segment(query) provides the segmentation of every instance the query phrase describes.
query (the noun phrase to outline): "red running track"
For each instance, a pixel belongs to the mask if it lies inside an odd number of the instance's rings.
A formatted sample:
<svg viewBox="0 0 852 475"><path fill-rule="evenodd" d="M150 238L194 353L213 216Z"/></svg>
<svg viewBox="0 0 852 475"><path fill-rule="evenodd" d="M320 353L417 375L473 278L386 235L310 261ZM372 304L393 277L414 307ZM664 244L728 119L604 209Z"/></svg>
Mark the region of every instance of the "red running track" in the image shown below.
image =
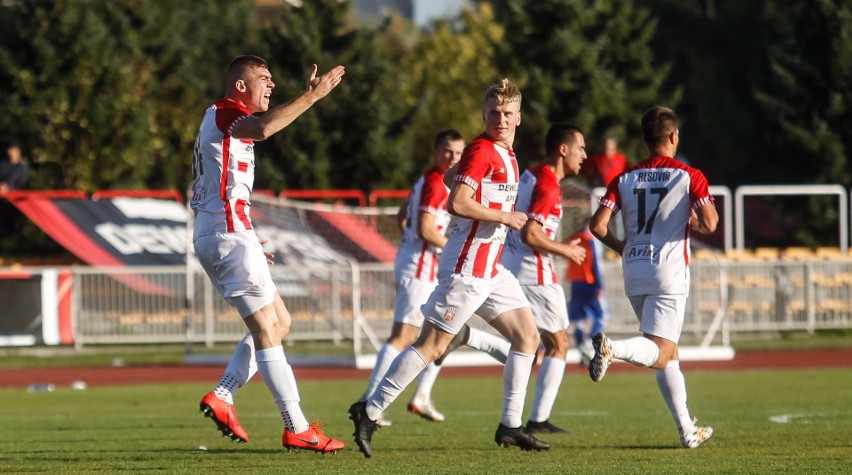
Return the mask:
<svg viewBox="0 0 852 475"><path fill-rule="evenodd" d="M34 384L53 384L57 387L66 387L75 381L84 381L88 387L115 385L192 382L207 382L213 384L218 381L225 365L219 366L98 367L7 370L0 371L0 388L22 388ZM684 372L783 369L852 368L852 348L848 349L780 351L768 352L738 352L732 361L681 362ZM294 372L298 381L312 381L338 379L368 379L370 371L351 368L329 368L295 367ZM501 375L502 366L486 367L450 367L442 370L442 376L476 376ZM648 371L625 363L619 363L610 367L611 373ZM572 373L585 373L585 368L575 364L569 364L567 372Z"/></svg>

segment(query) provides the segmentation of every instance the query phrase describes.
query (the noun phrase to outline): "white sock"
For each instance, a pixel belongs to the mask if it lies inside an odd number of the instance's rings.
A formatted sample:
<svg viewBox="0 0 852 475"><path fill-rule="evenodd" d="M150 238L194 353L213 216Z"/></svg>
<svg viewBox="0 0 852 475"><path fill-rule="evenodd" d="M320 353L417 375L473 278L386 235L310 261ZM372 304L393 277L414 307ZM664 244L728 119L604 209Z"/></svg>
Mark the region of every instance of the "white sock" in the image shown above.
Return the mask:
<svg viewBox="0 0 852 475"><path fill-rule="evenodd" d="M671 413L678 428L682 434L689 434L695 430L693 421L690 416L687 404L687 394L686 390L685 379L679 365L679 361L675 360L670 360L664 369L656 371L656 380L661 393Z"/></svg>
<svg viewBox="0 0 852 475"><path fill-rule="evenodd" d="M375 365L372 372L366 389L359 401L366 401L373 393L385 375L394 359L399 355L399 351L394 346L389 343L385 343L377 354Z"/></svg>
<svg viewBox="0 0 852 475"><path fill-rule="evenodd" d="M433 363L430 364L420 373L415 393L411 400L423 404L431 403L431 395L432 389L442 367Z"/></svg>
<svg viewBox="0 0 852 475"><path fill-rule="evenodd" d="M413 347L407 347L393 362L377 388L367 401L366 408L367 415L371 420L375 420L382 415L387 408L421 372L428 365Z"/></svg>
<svg viewBox="0 0 852 475"><path fill-rule="evenodd" d="M237 345L233 354L217 386L214 390L215 395L220 399L230 404L234 404L234 397L238 389L247 383L257 373L257 366L255 358L254 340L248 332Z"/></svg>
<svg viewBox="0 0 852 475"><path fill-rule="evenodd" d="M534 359L534 355L530 354L525 354L515 351L510 351L504 369L504 400L502 417L501 422L504 426L511 428L516 428L521 426L523 422L522 417L527 387Z"/></svg>
<svg viewBox="0 0 852 475"><path fill-rule="evenodd" d="M257 366L280 411L286 428L294 433L301 433L308 429L309 425L299 405L300 398L291 366L287 362L282 346L276 346L271 348L258 350L256 352Z"/></svg>
<svg viewBox="0 0 852 475"><path fill-rule="evenodd" d="M613 357L619 359L627 361L636 365L649 367L655 363L659 356L659 348L656 343L649 339L644 337L635 337L625 340L612 340L611 343Z"/></svg>
<svg viewBox="0 0 852 475"><path fill-rule="evenodd" d="M511 345L509 341L503 338L481 330L470 328L470 333L466 345L486 353L501 363L506 364Z"/></svg>
<svg viewBox="0 0 852 475"><path fill-rule="evenodd" d="M543 422L549 418L564 375L566 364L566 360L552 357L544 357L540 366L536 380L536 392L530 416L530 420L534 422Z"/></svg>

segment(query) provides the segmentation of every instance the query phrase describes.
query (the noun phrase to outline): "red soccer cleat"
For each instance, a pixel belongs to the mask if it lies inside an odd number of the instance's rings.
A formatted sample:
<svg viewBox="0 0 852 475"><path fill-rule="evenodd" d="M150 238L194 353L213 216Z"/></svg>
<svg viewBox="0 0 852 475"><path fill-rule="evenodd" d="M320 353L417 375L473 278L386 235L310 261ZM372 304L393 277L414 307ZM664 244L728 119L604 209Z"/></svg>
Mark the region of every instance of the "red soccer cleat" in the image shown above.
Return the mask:
<svg viewBox="0 0 852 475"><path fill-rule="evenodd" d="M289 450L298 450L303 449L323 453L330 453L334 454L339 450L344 449L344 444L340 441L329 437L325 435L318 425L319 421L315 421L303 432L297 434L285 429L282 438L282 445Z"/></svg>
<svg viewBox="0 0 852 475"><path fill-rule="evenodd" d="M248 436L245 430L241 426L238 419L233 405L221 400L211 391L200 401L200 410L206 417L211 418L223 435L228 437L234 441L244 443L248 441Z"/></svg>

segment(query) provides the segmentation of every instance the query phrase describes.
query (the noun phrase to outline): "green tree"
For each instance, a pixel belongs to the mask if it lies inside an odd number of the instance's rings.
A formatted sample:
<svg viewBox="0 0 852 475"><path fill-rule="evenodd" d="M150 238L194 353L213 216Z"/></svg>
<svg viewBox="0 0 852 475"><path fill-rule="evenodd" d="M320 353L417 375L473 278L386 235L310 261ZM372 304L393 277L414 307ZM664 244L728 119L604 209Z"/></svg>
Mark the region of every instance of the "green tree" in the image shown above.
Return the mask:
<svg viewBox="0 0 852 475"><path fill-rule="evenodd" d="M522 160L539 160L543 152L544 133L551 122L559 121L573 122L585 130L589 147L602 146L600 139L607 134L621 140L625 149L634 162L646 155L639 130L639 118L644 110L656 103L676 107L680 96L678 89L665 87L671 67L656 62L650 43L657 29L657 22L647 9L635 7L633 0L487 0L494 8L497 20L506 29L505 41L497 45L499 66L512 79L520 85L524 94L524 120L516 138L516 147Z"/></svg>
<svg viewBox="0 0 852 475"><path fill-rule="evenodd" d="M445 21L424 32L395 16L376 28L358 29L349 23L349 4L330 0L318 0L296 8L285 6L280 7L264 36L276 76L280 97L291 97L304 88L303 80L312 61L320 63L322 71L336 64L344 64L347 70L343 83L328 97L267 143L257 147L266 160L259 161L263 176L257 177L261 186L273 188L354 188L368 191L381 188L407 188L429 163L432 137L441 128L454 127L470 136L481 131L481 97L487 85L497 80L491 45L502 38L502 30L488 10L475 14L467 12L458 25ZM276 62L275 58L287 58L286 62Z"/></svg>
<svg viewBox="0 0 852 475"><path fill-rule="evenodd" d="M771 178L778 182L837 183L852 187L852 169L848 156L852 148L852 36L852 1L842 1L775 2L766 17L766 44L768 45L769 73L754 92L764 125L763 133L772 166L766 170Z"/></svg>
<svg viewBox="0 0 852 475"><path fill-rule="evenodd" d="M299 7L283 4L268 15L269 26L262 31L262 38L277 86L273 97L283 102L303 91L312 64L318 64L320 75L337 64L346 66L346 74L340 86L281 133L258 145L259 162L258 185L275 189L286 188L366 188L374 173L371 154L377 142L376 130L382 130L384 102L394 100L376 95L376 82L388 73L391 58L378 39L379 31L370 29L360 30L350 23L350 3L333 0L305 2Z"/></svg>
<svg viewBox="0 0 852 475"><path fill-rule="evenodd" d="M762 126L759 112L754 107L753 88L766 73L766 44L761 32L764 22L764 2L715 2L703 0L636 0L638 4L653 11L662 25L651 44L656 54L671 61L675 74L670 78L683 88L683 102L677 109L681 122L679 150L688 157L691 163L704 171L711 183L733 187L740 184L766 182L762 175L766 152L761 145Z"/></svg>
<svg viewBox="0 0 852 475"><path fill-rule="evenodd" d="M21 1L0 3L0 89L6 102L4 114L0 114L0 127L24 140L34 164L30 185L36 188L66 188L88 190L103 188L187 188L193 139L204 107L224 90L222 58L252 47L253 1L228 2L208 0L170 4L154 0L102 1L91 0Z"/></svg>
<svg viewBox="0 0 852 475"><path fill-rule="evenodd" d="M432 162L430 151L434 136L439 130L450 127L458 129L468 142L483 130L482 111L484 93L488 86L501 78L497 70L493 46L503 40L503 27L495 22L491 8L485 5L476 12L466 10L459 20L438 22L414 37L411 45L402 52L389 77L381 85L383 95L397 97L390 112L391 123L383 150L386 165L385 186L407 188ZM404 42L392 36L393 43L400 44Z"/></svg>

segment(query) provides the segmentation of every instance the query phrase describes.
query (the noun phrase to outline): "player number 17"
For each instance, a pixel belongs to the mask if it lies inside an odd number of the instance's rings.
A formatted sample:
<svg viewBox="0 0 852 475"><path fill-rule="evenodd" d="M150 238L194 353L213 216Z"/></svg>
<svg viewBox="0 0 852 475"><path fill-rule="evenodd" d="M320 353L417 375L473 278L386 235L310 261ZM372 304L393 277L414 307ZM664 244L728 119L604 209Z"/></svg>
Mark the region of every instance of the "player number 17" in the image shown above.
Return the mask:
<svg viewBox="0 0 852 475"><path fill-rule="evenodd" d="M658 213L660 203L668 192L668 188L662 187L655 187L653 188L635 188L633 193L637 196L638 202L637 223L638 233L651 234L653 226ZM649 217L647 211L648 194L657 195L656 203Z"/></svg>

